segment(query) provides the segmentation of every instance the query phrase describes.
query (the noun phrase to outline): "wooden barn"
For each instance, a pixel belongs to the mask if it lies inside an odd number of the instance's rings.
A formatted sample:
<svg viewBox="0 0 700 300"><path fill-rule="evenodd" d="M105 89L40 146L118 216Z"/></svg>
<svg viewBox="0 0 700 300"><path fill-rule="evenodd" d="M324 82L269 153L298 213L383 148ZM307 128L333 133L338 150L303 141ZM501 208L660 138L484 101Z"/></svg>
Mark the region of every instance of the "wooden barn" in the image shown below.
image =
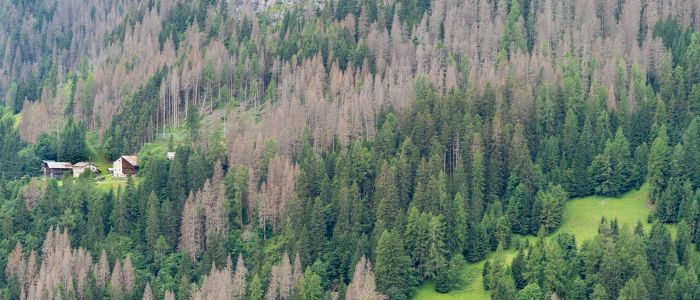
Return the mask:
<svg viewBox="0 0 700 300"><path fill-rule="evenodd" d="M120 158L113 162L113 166L112 171L114 177L121 178L129 176L129 175L134 176L137 174L138 168L138 158L135 156L121 156Z"/></svg>
<svg viewBox="0 0 700 300"><path fill-rule="evenodd" d="M72 172L73 168L72 164L68 162L57 162L48 160L44 160L42 163L42 171L44 176L51 177L57 179L61 179L66 172Z"/></svg>

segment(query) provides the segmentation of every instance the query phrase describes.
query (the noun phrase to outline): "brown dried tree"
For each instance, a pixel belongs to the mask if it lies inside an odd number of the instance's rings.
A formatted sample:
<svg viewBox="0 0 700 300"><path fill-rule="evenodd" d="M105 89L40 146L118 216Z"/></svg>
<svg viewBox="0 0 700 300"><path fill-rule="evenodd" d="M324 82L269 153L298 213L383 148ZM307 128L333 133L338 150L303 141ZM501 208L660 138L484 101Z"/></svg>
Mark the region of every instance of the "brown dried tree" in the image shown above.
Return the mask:
<svg viewBox="0 0 700 300"><path fill-rule="evenodd" d="M232 289L233 287L232 295L232 299L237 300L241 300L245 299L246 293L246 277L248 271L244 263L242 255L240 252L237 260L235 272L233 276Z"/></svg>
<svg viewBox="0 0 700 300"><path fill-rule="evenodd" d="M110 296L118 299L124 297L124 284L123 280L122 269L120 261L117 259L115 263L111 275L110 284Z"/></svg>
<svg viewBox="0 0 700 300"><path fill-rule="evenodd" d="M258 205L258 215L260 224L264 231L268 224L270 224L274 233L279 229L282 220L283 212L286 202L291 197L294 192L295 180L295 176L298 172L298 167L287 158L277 155L270 161L267 180L262 186L260 194L260 199Z"/></svg>
<svg viewBox="0 0 700 300"><path fill-rule="evenodd" d="M22 193L25 205L29 210L33 210L44 195L46 188L46 181L36 178L32 178L25 188Z"/></svg>
<svg viewBox="0 0 700 300"><path fill-rule="evenodd" d="M228 222L225 212L226 192L226 188L223 176L223 170L220 162L217 162L211 180L206 181L202 190L199 194L204 211L205 224L206 244L210 245L210 239L217 235L226 235Z"/></svg>
<svg viewBox="0 0 700 300"><path fill-rule="evenodd" d="M388 298L376 291L375 277L372 268L371 262L363 255L355 266L355 271L352 280L348 286L345 299L348 300L381 300Z"/></svg>
<svg viewBox="0 0 700 300"><path fill-rule="evenodd" d="M75 287L79 298L83 299L87 296L86 291L88 287L88 276L93 264L93 260L91 254L83 249L82 247L77 250L72 252L74 256L72 266L72 272L74 276Z"/></svg>
<svg viewBox="0 0 700 300"><path fill-rule="evenodd" d="M147 282L143 295L142 300L152 300L154 299L152 290L150 286L150 283Z"/></svg>
<svg viewBox="0 0 700 300"><path fill-rule="evenodd" d="M297 251L295 255L295 257L293 267L292 279L292 283L295 287L298 284L300 279L302 278L303 274L302 267L303 269L299 252Z"/></svg>
<svg viewBox="0 0 700 300"><path fill-rule="evenodd" d="M8 277L17 276L21 279L24 275L25 271L25 262L23 254L23 249L21 244L18 240L14 249L10 254L7 260L7 263L5 271L5 275Z"/></svg>
<svg viewBox="0 0 700 300"><path fill-rule="evenodd" d="M182 215L181 234L180 239L179 248L187 252L192 260L195 262L202 249L203 231L204 229L201 214L201 206L194 193L192 191L184 204Z"/></svg>
<svg viewBox="0 0 700 300"><path fill-rule="evenodd" d="M87 279L92 266L92 256L82 248L74 249L70 248L70 240L66 229L62 234L60 229L51 227L47 233L42 249L42 259L41 266L37 266L37 259L36 252L32 251L27 262L23 259L21 245L17 245L10 255L6 269L6 276L17 276L20 284L20 299L36 299L43 298L54 299L66 293L73 293L78 300L86 298Z"/></svg>
<svg viewBox="0 0 700 300"><path fill-rule="evenodd" d="M174 300L176 299L174 293L171 291L166 291L164 295L164 300Z"/></svg>
<svg viewBox="0 0 700 300"><path fill-rule="evenodd" d="M232 288L232 274L230 266L219 271L213 263L209 274L205 276L202 283L201 292L205 299L226 300L231 298L233 293Z"/></svg>
<svg viewBox="0 0 700 300"><path fill-rule="evenodd" d="M99 260L93 272L96 281L96 285L98 289L102 289L106 287L108 277L110 273L109 263L107 257L106 253L104 249L102 249Z"/></svg>
<svg viewBox="0 0 700 300"><path fill-rule="evenodd" d="M289 299L293 290L296 286L293 281L292 268L287 252L285 252L280 262L276 265L272 267L271 277L266 294L266 299Z"/></svg>
<svg viewBox="0 0 700 300"><path fill-rule="evenodd" d="M135 276L131 258L128 254L124 261L122 268L122 281L125 293L129 294L133 292L135 281Z"/></svg>

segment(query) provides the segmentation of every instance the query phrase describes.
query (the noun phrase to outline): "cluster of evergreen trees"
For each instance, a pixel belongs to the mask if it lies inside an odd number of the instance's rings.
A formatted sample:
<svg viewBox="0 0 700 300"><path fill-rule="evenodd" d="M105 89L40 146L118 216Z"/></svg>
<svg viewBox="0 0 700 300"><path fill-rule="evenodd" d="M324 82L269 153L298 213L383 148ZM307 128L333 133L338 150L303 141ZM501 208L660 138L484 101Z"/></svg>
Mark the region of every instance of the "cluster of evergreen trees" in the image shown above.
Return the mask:
<svg viewBox="0 0 700 300"><path fill-rule="evenodd" d="M23 145L20 140L18 131L15 127L15 115L0 107L0 138L1 142L0 149L0 164L4 169L0 171L5 175L2 177L10 178L21 177L22 174L20 161L18 158L18 154Z"/></svg>
<svg viewBox="0 0 700 300"><path fill-rule="evenodd" d="M518 245L518 251L511 264L506 263L505 258L501 255L487 261L483 269L484 279L484 288L490 291L493 299L542 299L547 298L568 299L622 299L626 300L659 299L695 299L700 291L700 283L697 276L697 253L691 243L691 229L685 221L678 224L675 240L664 223L655 222L647 233L640 222L633 230L626 226L620 227L614 219L610 221L602 219L598 229L598 234L594 239L577 244L576 238L567 232L545 239L543 231L533 243L526 240L524 244Z"/></svg>
<svg viewBox="0 0 700 300"><path fill-rule="evenodd" d="M42 133L35 144L28 143L21 140L17 126L16 116L7 109L0 106L0 177L7 180L18 179L28 175L33 176L40 174L41 166L41 160L60 160L74 163L87 160L89 156L86 138L87 130L83 124L76 123L70 117L57 137L55 133Z"/></svg>
<svg viewBox="0 0 700 300"><path fill-rule="evenodd" d="M16 117L11 110L0 106L0 178L9 179L17 179L27 175L35 175L39 173L40 167L40 160L36 153L34 145L29 144L21 140L18 129L16 125Z"/></svg>
<svg viewBox="0 0 700 300"><path fill-rule="evenodd" d="M117 189L104 188L89 176L40 182L12 174L34 174L40 159L79 161L87 158L86 126L69 118L60 135L42 134L35 146L22 143L13 121L18 102L8 111L0 111L0 257L5 258L18 241L27 249L40 249L48 229L58 224L70 234L70 244L96 254L104 252L110 262L128 261L136 271L134 292L124 298L138 298L144 289L156 297L171 295L184 299L204 289L224 265L231 272L229 257L240 256L236 273L249 283L244 293L250 299L298 297L307 300L348 293L359 263L377 291L392 299L408 299L417 285L433 279L440 293L460 287L463 264L483 260L490 251L513 246L512 234L540 234L536 243L515 245L519 252L511 266L498 258L485 264L484 284L495 299L535 299L556 294L559 298L624 299L691 298L698 293L697 263L690 246L700 234L700 191L700 83L700 37L673 17L657 23L654 33L672 53L672 58L662 61L654 77L620 59L614 67L616 84L611 89L594 79L594 67L583 66L580 58L569 55L562 60L561 84L547 81L542 74L532 77L532 110L519 111L518 81L511 75L503 83L476 88L462 82L451 88L432 86L425 77L415 80L412 106L399 111L386 104L373 122L374 136L335 136L331 147L324 149L309 130L284 159L280 157L275 140L253 145L262 157L245 165L230 164L222 151L171 145L177 157L167 161L164 147L146 146L139 155L140 174ZM317 35L318 26L352 17L371 24L383 15L382 30L403 32L391 27L398 23L411 33L431 6L431 1L414 0L377 6L376 1L331 1L316 15L322 22L300 24L302 11L287 12L277 24L243 18L223 50L238 54L241 63L224 70L216 80L214 63L209 61L191 75L197 86L162 93L169 69L163 67L134 91L125 90L123 103L103 134L102 150L109 159L138 151L142 144L155 137L160 101L175 101L175 118L182 98L187 104L187 123L193 144L201 137L199 107L213 109L235 97L220 80L237 87L240 101L277 101L278 93L299 88L291 85L278 92L272 62L260 59L266 52L287 62L318 57L321 69L365 69L368 75L377 75L377 58L372 59L366 38L340 27ZM650 183L650 199L659 220L646 235L639 225L634 232L603 221L599 236L579 247L572 235L560 235L547 242L543 237L560 226L563 206L567 198L591 195L617 196L646 182ZM158 37L162 49L170 39L178 49L186 35L198 23L210 41L224 29L228 18L208 18L207 9L214 1L200 1L197 8L179 4L169 10ZM532 1L510 1L497 11L507 12L499 61L534 48ZM3 295L18 299L22 289L16 275L7 271L0 280ZM11 99L36 99L39 79L29 76L33 83L11 88ZM261 27L279 42L258 52L252 29ZM215 198L226 229L209 236L206 228L214 228L210 202ZM134 19L128 18L107 37L106 43L122 40ZM90 285L90 296L117 297L115 286ZM466 74L468 59L450 54L445 63ZM679 223L675 241L661 223ZM212 196L211 181L225 187ZM260 78L260 84L250 84L243 77ZM184 58L170 70L190 64ZM141 9L133 17L138 20L145 18ZM321 86L319 96L333 88ZM435 25L442 34L445 24ZM294 254L293 268L288 253Z"/></svg>
<svg viewBox="0 0 700 300"><path fill-rule="evenodd" d="M84 124L75 122L72 118L68 118L61 131L57 133L49 132L42 133L38 138L32 149L36 155L43 160L51 160L75 163L88 160L90 155L86 137L87 133L87 129ZM33 167L38 169L38 166Z"/></svg>
<svg viewBox="0 0 700 300"><path fill-rule="evenodd" d="M60 134L59 139L57 157L58 161L65 161L75 163L88 160L89 154L86 138L86 129L84 125L85 124L75 123L72 118L69 118Z"/></svg>
<svg viewBox="0 0 700 300"><path fill-rule="evenodd" d="M153 139L157 128L151 125L152 116L156 109L158 98L158 93L165 70L161 70L135 91L129 95L121 106L119 113L112 118L103 135L103 145L104 153L108 159L116 159L122 155L128 155L137 152L139 148L147 141Z"/></svg>

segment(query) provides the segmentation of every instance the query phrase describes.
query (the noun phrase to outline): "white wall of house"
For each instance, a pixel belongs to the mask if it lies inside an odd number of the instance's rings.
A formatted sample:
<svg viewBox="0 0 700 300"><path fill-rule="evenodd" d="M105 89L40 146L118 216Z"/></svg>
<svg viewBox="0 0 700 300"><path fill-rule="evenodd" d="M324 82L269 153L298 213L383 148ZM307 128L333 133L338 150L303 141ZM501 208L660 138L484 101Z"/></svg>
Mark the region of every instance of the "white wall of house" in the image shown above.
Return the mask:
<svg viewBox="0 0 700 300"><path fill-rule="evenodd" d="M122 169L123 164L122 159L123 161L123 157L120 157L119 159L113 162L113 176L115 177L122 178L127 176L123 173L123 167Z"/></svg>
<svg viewBox="0 0 700 300"><path fill-rule="evenodd" d="M79 177L87 168L79 167L81 168L73 168L73 176L75 177Z"/></svg>
<svg viewBox="0 0 700 300"><path fill-rule="evenodd" d="M79 177L83 172L88 171L95 173L97 173L97 169L95 165L89 164L84 166L78 167L73 166L73 176L75 177Z"/></svg>

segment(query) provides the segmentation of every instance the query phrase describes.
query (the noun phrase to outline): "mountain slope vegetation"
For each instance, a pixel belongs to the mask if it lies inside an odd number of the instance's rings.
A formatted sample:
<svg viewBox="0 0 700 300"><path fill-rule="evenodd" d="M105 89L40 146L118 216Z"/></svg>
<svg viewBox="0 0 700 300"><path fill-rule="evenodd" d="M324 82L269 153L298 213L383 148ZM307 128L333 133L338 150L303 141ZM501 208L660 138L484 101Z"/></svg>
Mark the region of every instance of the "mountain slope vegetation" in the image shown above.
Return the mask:
<svg viewBox="0 0 700 300"><path fill-rule="evenodd" d="M646 221L653 212L651 208L647 203L648 195L648 185L644 185L638 190L631 191L618 198L595 196L571 199L564 204L563 209L561 226L552 234L545 238L550 241L556 241L560 235L570 238L569 234L573 236L579 247L598 237L601 227L601 221L606 220L605 226L610 226L606 223L614 220L618 229L622 227L634 228L640 224L645 233L650 231L652 225ZM486 260L466 265L463 276L455 290L445 294L435 291L435 282L426 282L417 289L414 299L490 299L491 295L484 289L484 277L488 277L488 274L483 274L484 265L488 259L498 259L500 255L504 257L505 263L515 268L512 264L520 248L527 243L537 242L536 236L515 236L515 245L508 249L501 249L502 253L493 253ZM676 235L676 228L670 225L669 230L672 235Z"/></svg>
<svg viewBox="0 0 700 300"><path fill-rule="evenodd" d="M248 1L194 0L37 1L11 0L0 5L0 170L0 292L11 299L59 298L276 299L409 299L420 284L430 282L439 294L461 289L464 265L477 266L492 299L685 299L699 294L697 245L700 215L700 5L695 1L418 0ZM54 179L41 177L41 160L80 161L95 159L102 170L109 161L131 154L138 156L139 174L124 180L89 175ZM598 215L619 214L587 197L617 197L641 187L649 196L619 199L623 214L599 224ZM652 224L649 232L620 225L637 218ZM570 213L596 217L595 224L574 222ZM511 265L498 249L517 249ZM628 206L648 208L651 213L637 216ZM677 224L675 238L664 224ZM520 242L527 234L538 238Z"/></svg>

